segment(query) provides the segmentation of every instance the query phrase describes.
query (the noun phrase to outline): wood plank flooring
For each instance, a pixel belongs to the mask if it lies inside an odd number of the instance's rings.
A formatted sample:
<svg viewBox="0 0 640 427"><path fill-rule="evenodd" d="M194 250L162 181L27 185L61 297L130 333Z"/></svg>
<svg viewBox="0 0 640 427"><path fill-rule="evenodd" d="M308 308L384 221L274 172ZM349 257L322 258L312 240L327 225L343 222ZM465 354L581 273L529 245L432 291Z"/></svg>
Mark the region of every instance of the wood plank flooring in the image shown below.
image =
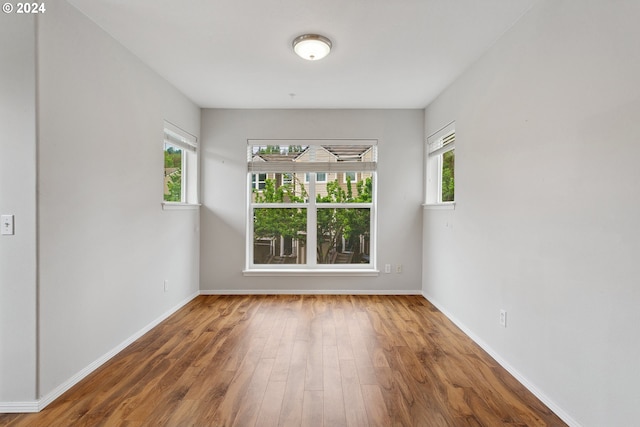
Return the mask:
<svg viewBox="0 0 640 427"><path fill-rule="evenodd" d="M38 414L0 414L0 425L7 426L415 426L564 426L564 423L426 300L420 296L350 296L282 295L278 296L200 296L109 361Z"/></svg>

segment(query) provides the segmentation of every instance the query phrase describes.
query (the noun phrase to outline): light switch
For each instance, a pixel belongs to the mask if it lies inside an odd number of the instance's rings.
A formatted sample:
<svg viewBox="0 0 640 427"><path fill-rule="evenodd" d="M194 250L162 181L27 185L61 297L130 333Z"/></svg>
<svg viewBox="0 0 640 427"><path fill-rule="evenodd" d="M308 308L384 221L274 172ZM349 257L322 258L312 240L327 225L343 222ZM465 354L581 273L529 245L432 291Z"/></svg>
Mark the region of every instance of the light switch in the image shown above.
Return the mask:
<svg viewBox="0 0 640 427"><path fill-rule="evenodd" d="M0 234L5 235L13 235L14 233L14 215L1 215L0 218L0 228L1 232Z"/></svg>

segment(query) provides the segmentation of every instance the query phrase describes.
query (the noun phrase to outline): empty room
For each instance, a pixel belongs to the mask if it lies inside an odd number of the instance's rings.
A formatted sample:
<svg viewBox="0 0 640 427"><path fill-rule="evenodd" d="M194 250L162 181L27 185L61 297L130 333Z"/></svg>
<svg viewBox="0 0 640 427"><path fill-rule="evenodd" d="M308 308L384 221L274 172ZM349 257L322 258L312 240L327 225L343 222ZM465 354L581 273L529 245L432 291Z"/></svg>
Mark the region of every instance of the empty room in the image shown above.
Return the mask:
<svg viewBox="0 0 640 427"><path fill-rule="evenodd" d="M640 370L640 167L640 2L633 0L551 0L261 1L55 0L31 3L4 2L0 23L0 420L1 426L219 426L637 426Z"/></svg>

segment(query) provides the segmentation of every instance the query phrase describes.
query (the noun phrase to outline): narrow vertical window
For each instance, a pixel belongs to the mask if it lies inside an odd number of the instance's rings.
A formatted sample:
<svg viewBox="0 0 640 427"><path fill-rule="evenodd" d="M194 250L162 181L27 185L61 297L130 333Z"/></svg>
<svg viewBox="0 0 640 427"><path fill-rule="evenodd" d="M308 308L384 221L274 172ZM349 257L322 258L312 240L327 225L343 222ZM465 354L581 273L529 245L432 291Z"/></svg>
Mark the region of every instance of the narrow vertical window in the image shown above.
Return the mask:
<svg viewBox="0 0 640 427"><path fill-rule="evenodd" d="M182 172L184 168L183 162L184 158L183 154L183 149L167 142L165 142L164 147L164 202L183 202L183 197Z"/></svg>
<svg viewBox="0 0 640 427"><path fill-rule="evenodd" d="M198 200L197 196L198 148L196 137L170 123L165 121L163 146L164 156L164 180L163 187L164 189L163 200L166 204L197 204Z"/></svg>
<svg viewBox="0 0 640 427"><path fill-rule="evenodd" d="M455 150L453 149L447 151L442 154L442 166L440 171L441 179L441 202L453 202L455 199L455 167Z"/></svg>
<svg viewBox="0 0 640 427"><path fill-rule="evenodd" d="M426 161L426 204L439 204L453 202L455 201L455 123L453 122L427 138L426 149L427 156Z"/></svg>

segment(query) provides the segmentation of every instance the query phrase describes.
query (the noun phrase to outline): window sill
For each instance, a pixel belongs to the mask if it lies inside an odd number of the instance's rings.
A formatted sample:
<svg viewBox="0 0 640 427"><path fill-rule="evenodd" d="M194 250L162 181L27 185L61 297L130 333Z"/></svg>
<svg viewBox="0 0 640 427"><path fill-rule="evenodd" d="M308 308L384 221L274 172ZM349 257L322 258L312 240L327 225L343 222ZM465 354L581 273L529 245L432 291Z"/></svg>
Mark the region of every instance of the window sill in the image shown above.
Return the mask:
<svg viewBox="0 0 640 427"><path fill-rule="evenodd" d="M183 203L169 202L163 202L162 205L162 209L165 210L193 210L197 209L202 205L200 204Z"/></svg>
<svg viewBox="0 0 640 427"><path fill-rule="evenodd" d="M428 204L423 204L423 209L426 210L455 210L455 206L456 202L444 202L446 203Z"/></svg>
<svg viewBox="0 0 640 427"><path fill-rule="evenodd" d="M362 276L379 276L379 270L373 269L251 269L242 271L244 276Z"/></svg>

